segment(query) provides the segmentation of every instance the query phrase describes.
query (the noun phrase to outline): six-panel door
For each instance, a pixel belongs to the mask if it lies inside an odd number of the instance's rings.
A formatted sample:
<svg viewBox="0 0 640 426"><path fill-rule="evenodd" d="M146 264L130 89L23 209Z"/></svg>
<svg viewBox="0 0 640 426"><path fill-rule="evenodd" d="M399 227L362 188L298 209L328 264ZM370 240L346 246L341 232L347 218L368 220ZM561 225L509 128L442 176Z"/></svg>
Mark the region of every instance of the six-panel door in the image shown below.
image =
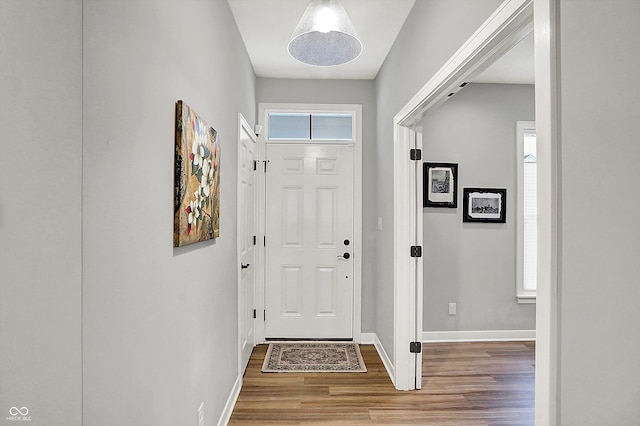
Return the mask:
<svg viewBox="0 0 640 426"><path fill-rule="evenodd" d="M265 338L352 338L353 292L353 255L352 251L353 229L353 146L281 144L268 144L267 149L268 166L267 179L266 319L265 326Z"/></svg>

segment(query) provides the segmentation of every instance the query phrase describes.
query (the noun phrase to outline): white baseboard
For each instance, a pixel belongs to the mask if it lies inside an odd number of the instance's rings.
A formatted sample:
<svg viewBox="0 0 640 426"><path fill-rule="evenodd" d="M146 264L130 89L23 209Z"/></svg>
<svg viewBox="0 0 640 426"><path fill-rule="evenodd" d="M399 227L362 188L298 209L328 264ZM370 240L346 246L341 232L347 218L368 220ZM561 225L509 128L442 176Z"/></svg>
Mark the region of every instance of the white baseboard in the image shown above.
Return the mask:
<svg viewBox="0 0 640 426"><path fill-rule="evenodd" d="M422 341L426 343L433 342L462 342L485 341L528 341L535 340L536 334L536 330L483 330L481 331L449 331L423 332L422 337Z"/></svg>
<svg viewBox="0 0 640 426"><path fill-rule="evenodd" d="M393 364L387 354L378 337L376 333L361 333L360 340L359 344L372 344L375 346L376 350L382 361L392 382L395 384L395 370Z"/></svg>
<svg viewBox="0 0 640 426"><path fill-rule="evenodd" d="M364 344L375 344L375 340L377 337L375 333L361 333L360 336L360 341L357 343Z"/></svg>
<svg viewBox="0 0 640 426"><path fill-rule="evenodd" d="M228 423L232 414L235 404L237 400L242 387L242 376L238 376L236 381L228 398L217 424L219 426L226 426Z"/></svg>
<svg viewBox="0 0 640 426"><path fill-rule="evenodd" d="M381 343L376 333L371 333L373 338L373 343L383 363L392 382L395 387L395 370L394 366Z"/></svg>

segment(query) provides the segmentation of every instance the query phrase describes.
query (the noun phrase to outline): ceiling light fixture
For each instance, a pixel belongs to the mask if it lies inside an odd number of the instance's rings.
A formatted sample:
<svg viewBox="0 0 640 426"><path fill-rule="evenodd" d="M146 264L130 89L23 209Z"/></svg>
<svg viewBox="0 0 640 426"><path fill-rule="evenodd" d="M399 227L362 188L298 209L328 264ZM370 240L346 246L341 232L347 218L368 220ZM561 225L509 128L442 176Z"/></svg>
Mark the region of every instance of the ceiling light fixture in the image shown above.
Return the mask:
<svg viewBox="0 0 640 426"><path fill-rule="evenodd" d="M340 0L312 0L307 7L294 32L288 46L289 53L297 60L310 65L321 66L329 66L340 65L351 61L359 56L362 50L362 45L350 20Z"/></svg>

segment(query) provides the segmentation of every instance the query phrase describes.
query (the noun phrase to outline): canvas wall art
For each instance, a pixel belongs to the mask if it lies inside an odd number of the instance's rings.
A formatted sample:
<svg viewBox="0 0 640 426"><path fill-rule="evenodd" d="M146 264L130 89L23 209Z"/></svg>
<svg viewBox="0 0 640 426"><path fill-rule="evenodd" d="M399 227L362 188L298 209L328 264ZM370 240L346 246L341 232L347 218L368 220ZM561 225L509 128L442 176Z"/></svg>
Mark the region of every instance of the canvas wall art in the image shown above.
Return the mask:
<svg viewBox="0 0 640 426"><path fill-rule="evenodd" d="M220 201L220 147L216 130L208 125L198 114L183 101L176 101L174 192L174 247L182 246L219 237Z"/></svg>

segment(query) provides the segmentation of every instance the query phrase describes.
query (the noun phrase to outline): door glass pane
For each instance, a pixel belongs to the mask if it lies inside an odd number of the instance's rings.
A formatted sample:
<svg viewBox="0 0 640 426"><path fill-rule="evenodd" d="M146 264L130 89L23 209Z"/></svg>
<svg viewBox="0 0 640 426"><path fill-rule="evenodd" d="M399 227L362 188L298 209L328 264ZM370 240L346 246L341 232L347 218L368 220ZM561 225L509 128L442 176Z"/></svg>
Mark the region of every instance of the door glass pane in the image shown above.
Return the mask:
<svg viewBox="0 0 640 426"><path fill-rule="evenodd" d="M290 113L269 113L269 140L310 140L310 114Z"/></svg>
<svg viewBox="0 0 640 426"><path fill-rule="evenodd" d="M352 114L312 114L311 119L311 140L353 140L353 131Z"/></svg>

